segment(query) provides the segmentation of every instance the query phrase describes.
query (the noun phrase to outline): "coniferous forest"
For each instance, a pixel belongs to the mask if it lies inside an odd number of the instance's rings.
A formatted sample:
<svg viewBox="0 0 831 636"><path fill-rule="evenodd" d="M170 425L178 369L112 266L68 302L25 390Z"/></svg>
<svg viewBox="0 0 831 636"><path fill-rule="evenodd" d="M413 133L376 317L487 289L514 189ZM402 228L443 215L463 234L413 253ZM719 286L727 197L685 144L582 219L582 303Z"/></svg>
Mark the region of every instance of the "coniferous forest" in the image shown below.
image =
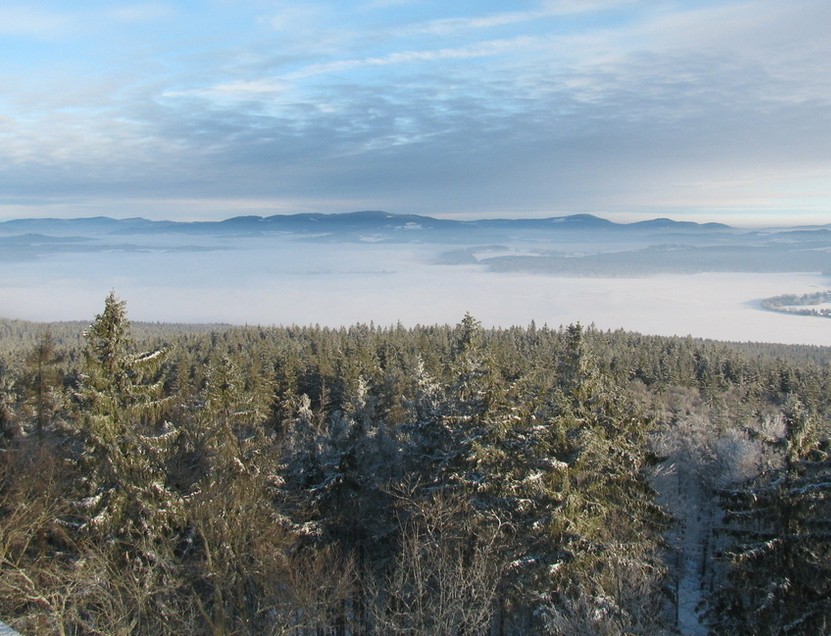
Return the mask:
<svg viewBox="0 0 831 636"><path fill-rule="evenodd" d="M0 321L0 618L25 634L409 634L578 634L825 634L831 627L831 350L827 348L722 343L604 331L581 325L486 329L470 314L454 326L250 327L130 324L125 302L112 293L89 325Z"/></svg>

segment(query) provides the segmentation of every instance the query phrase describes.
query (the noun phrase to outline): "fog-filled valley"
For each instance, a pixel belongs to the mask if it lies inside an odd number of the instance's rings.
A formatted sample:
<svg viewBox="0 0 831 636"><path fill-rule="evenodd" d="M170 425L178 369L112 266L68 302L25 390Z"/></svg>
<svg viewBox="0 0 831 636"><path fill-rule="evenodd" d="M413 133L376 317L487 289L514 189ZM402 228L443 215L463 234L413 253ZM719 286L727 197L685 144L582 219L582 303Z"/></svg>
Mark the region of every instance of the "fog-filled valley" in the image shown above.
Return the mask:
<svg viewBox="0 0 831 636"><path fill-rule="evenodd" d="M131 316L138 320L193 323L350 325L358 322L407 325L452 323L468 311L490 327L535 323L556 326L579 321L605 329L627 329L649 334L692 336L728 340L831 345L831 329L823 318L765 311L762 301L774 297L827 291L831 269L831 230L827 227L744 229L663 219L624 225L585 215L541 219L458 221L376 212L347 214L241 217L221 222L167 222L97 218L66 220L32 219L0 223L0 313L2 317L45 321L82 319L93 314L103 295L113 289L130 302Z"/></svg>

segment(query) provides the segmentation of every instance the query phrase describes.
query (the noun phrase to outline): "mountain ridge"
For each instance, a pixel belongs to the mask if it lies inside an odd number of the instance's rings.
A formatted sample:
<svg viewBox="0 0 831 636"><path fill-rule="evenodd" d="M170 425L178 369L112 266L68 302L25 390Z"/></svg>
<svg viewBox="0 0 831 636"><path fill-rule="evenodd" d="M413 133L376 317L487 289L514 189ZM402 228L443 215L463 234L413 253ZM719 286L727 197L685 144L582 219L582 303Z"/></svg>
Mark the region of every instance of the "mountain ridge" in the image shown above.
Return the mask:
<svg viewBox="0 0 831 636"><path fill-rule="evenodd" d="M0 232L67 231L92 232L110 234L133 233L224 233L313 232L343 231L354 232L381 230L424 231L463 229L467 228L509 230L513 229L618 231L626 230L676 231L693 230L708 231L712 230L729 231L735 229L728 225L719 223L698 223L690 221L677 221L666 217L628 223L622 223L589 214L577 214L540 218L446 219L414 214L395 214L375 209L342 213L300 213L263 216L255 215L242 215L219 220L182 221L168 220L150 220L142 217L118 218L102 216L67 218L45 218L13 219L0 222Z"/></svg>

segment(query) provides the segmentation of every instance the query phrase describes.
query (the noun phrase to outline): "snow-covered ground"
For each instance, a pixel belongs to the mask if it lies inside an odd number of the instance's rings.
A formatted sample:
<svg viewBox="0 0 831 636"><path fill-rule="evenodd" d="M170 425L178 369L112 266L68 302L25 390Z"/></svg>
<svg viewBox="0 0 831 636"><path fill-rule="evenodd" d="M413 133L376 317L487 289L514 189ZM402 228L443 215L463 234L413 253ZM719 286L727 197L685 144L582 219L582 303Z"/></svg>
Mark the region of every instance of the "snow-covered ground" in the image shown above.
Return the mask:
<svg viewBox="0 0 831 636"><path fill-rule="evenodd" d="M831 288L831 279L814 274L732 274L659 275L642 278L580 278L493 273L477 265L438 265L435 246L368 244L316 244L285 241L274 244L228 245L229 249L114 252L91 254L56 254L34 261L5 263L0 279L0 313L1 317L40 320L91 319L102 307L104 296L112 289L125 300L132 320L253 324L317 324L334 326L371 321L381 325L455 323L468 311L487 325L527 325L531 320L554 327L578 321L605 329L621 328L650 334L692 336L729 340L831 345L831 326L827 319L781 314L759 309L759 300L776 295L809 293Z"/></svg>

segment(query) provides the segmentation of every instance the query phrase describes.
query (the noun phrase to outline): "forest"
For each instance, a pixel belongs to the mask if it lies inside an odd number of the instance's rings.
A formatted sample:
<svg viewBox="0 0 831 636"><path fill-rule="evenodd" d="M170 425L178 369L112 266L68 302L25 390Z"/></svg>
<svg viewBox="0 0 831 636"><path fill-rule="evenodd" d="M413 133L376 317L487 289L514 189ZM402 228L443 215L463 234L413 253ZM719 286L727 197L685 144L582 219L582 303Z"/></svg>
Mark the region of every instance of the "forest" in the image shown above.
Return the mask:
<svg viewBox="0 0 831 636"><path fill-rule="evenodd" d="M828 306L831 301L831 291L824 291L800 295L792 294L782 295L766 299L761 302L761 306L765 309L772 311L802 315L831 318L831 307Z"/></svg>
<svg viewBox="0 0 831 636"><path fill-rule="evenodd" d="M349 327L132 324L124 301L112 292L90 324L0 321L0 619L26 635L147 634L422 635L827 634L831 620L831 348L721 342L603 330L583 325L486 328L468 313L455 325L417 326L358 324Z"/></svg>

